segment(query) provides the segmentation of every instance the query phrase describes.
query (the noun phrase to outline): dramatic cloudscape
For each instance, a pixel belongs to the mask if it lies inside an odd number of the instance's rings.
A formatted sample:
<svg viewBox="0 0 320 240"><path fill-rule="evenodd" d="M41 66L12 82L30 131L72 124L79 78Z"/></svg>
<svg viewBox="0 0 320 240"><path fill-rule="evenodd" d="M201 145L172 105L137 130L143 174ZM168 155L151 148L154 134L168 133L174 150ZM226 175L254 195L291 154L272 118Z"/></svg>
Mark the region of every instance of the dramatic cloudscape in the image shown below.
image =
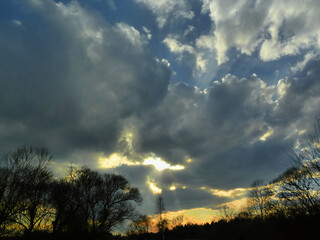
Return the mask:
<svg viewBox="0 0 320 240"><path fill-rule="evenodd" d="M296 146L320 116L320 2L315 0L73 0L0 0L0 152L4 153L22 145L45 146L54 154L53 169L58 176L65 176L68 166L87 166L102 172L121 174L140 190L144 201L139 211L145 214L154 214L156 195L162 194L169 214L183 214L191 221L210 221L223 205L238 208L245 201L247 190L255 179L262 178L268 182L286 169L291 163L285 152Z"/></svg>

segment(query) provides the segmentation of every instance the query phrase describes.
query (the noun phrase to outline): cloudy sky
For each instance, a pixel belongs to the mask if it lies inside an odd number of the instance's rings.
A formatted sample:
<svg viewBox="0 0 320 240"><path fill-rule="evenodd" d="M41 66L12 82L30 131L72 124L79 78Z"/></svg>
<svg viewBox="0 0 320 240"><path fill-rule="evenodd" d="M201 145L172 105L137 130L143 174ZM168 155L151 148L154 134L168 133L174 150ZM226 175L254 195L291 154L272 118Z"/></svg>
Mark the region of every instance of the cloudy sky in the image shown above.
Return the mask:
<svg viewBox="0 0 320 240"><path fill-rule="evenodd" d="M255 179L262 178L267 182L278 175L291 164L284 151L298 145L300 140L320 116L320 2L315 0L74 0L0 0L0 152L4 153L21 145L47 146L54 155L53 168L57 174L63 176L71 162L75 167L85 165L101 172L122 174L141 191L144 201L140 211L146 214L154 214L156 195L161 193L165 199L167 211L182 213L191 220L210 220L224 203L238 207L246 195L246 190Z"/></svg>

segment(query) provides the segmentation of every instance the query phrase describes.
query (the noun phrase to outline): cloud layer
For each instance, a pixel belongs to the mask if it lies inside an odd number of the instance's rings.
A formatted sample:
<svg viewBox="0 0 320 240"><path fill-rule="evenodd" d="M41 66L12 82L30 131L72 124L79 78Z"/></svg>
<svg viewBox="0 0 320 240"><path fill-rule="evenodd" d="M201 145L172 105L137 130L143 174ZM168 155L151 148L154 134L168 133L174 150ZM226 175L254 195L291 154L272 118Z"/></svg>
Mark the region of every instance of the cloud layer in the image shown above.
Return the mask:
<svg viewBox="0 0 320 240"><path fill-rule="evenodd" d="M269 61L274 60L286 55L297 55L302 49L319 48L319 40L320 29L315 22L319 19L319 10L320 6L317 1L309 1L307 2L298 0L294 1L246 1L242 0L234 1L219 1L203 0L203 12L208 11L212 20L215 25L214 37L215 47L217 51L219 63L223 63L228 59L227 54L228 49L233 47L238 49L242 53L251 55L258 47L260 58L264 61Z"/></svg>
<svg viewBox="0 0 320 240"><path fill-rule="evenodd" d="M162 41L174 55L185 63L188 58L193 58L193 73L195 78L205 81L208 87L209 78L216 74L220 65L235 61L242 55L254 57L263 63L264 62L278 61L285 57L290 57L295 58L295 65L290 67L293 72L301 71L308 61L314 59L319 59L320 38L320 29L318 25L320 5L317 0L304 1L298 0L292 1L286 0L276 1L226 0L203 0L198 2L201 7L201 12L196 11L198 10L192 2L182 2L185 4L177 4L171 5L170 12L179 12L189 8L195 14L194 19L183 25L184 21L180 20L186 34L181 33L172 29ZM204 16L208 16L211 22L210 29L205 31L198 24L196 20L200 19ZM156 14L160 14L160 11L155 10L155 4L145 4ZM170 14L165 12L161 12L162 16L166 16L166 19L170 19Z"/></svg>
<svg viewBox="0 0 320 240"><path fill-rule="evenodd" d="M1 96L2 100L1 115L1 125L6 129L13 129L15 134L7 133L9 137L3 144L3 148L12 143L25 142L32 144L45 144L62 152L68 151L72 144L74 148L94 148L108 150L113 148L123 125L122 121L134 114L138 115L144 110L152 107L160 101L166 93L170 72L166 65L158 62L145 49L148 41L134 28L124 23L119 23L113 26L87 12L76 1L66 5L49 1L27 1L25 11L33 11L34 15L31 19L26 18L21 21L21 25L17 25L12 21L4 21L2 30L1 47L2 68L1 75Z"/></svg>
<svg viewBox="0 0 320 240"><path fill-rule="evenodd" d="M59 169L70 162L124 175L141 190L145 200L144 210L153 214L155 193L161 191L169 204L168 210L200 208L216 208L226 202L239 200L253 180L262 176L269 180L280 173L290 164L283 152L295 143L319 116L320 92L318 51L320 27L316 25L320 5L315 1L309 1L308 6L300 1L275 1L215 1L203 0L197 9L187 1L156 1L136 0L137 5L151 9L162 35L143 22L139 27L123 21L112 23L101 13L89 9L77 1L66 3L47 0L29 0L22 3L15 1L2 3L7 9L14 9L14 15L0 15L0 134L1 152L8 151L22 144L45 145L54 153L56 159L55 168ZM289 55L300 55L301 59L291 68L295 75L268 81L253 73L245 77L232 74L227 74L213 82L218 64L227 63L231 49L247 55L257 54L261 61L271 61ZM190 56L200 74L207 75L205 86L197 82L193 85L186 79L176 80L168 60L155 56L153 51L155 39L160 39L156 46L166 47L177 58L173 65L184 64ZM164 32L171 20L188 21L182 35L174 32L174 27L169 28L171 32ZM200 14L209 18L210 31L199 31L195 26ZM114 1L112 10L116 12L119 7Z"/></svg>

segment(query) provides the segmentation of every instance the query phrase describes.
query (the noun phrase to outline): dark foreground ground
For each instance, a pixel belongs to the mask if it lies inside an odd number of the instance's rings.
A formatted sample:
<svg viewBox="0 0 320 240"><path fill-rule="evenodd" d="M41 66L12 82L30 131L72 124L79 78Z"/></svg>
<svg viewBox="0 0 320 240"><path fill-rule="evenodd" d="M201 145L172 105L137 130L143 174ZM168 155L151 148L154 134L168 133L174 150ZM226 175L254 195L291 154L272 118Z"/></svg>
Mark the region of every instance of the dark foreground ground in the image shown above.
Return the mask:
<svg viewBox="0 0 320 240"><path fill-rule="evenodd" d="M165 240L200 240L204 239L225 240L270 240L313 240L320 239L320 214L315 214L312 216L304 215L287 218L278 216L270 216L264 219L258 218L250 218L236 217L228 222L223 220L202 225L189 224L165 231ZM153 233L135 234L128 236L95 236L83 234L74 234L72 235L64 233L56 234L42 231L33 233L29 236L5 237L0 238L2 240L10 240L31 239L38 240L42 239L55 240L90 240L101 239L112 240L157 240L162 239L161 235Z"/></svg>

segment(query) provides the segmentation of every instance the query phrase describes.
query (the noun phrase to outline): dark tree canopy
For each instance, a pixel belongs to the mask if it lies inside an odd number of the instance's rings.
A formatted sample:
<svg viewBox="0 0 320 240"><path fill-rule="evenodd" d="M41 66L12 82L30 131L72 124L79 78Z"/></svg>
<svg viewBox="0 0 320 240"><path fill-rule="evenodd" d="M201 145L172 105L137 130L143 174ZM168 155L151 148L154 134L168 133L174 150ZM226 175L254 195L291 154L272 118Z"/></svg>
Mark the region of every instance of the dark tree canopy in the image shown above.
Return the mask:
<svg viewBox="0 0 320 240"><path fill-rule="evenodd" d="M0 162L0 235L10 235L9 229L22 229L22 233L26 239L33 239L35 231L51 230L57 239L75 237L81 239L91 239L104 238L110 235L112 230L137 214L134 207L141 203L142 199L137 188L131 187L129 183L123 176L112 174L102 174L85 167L78 169L71 168L69 175L63 179L55 179L49 167L52 156L46 148L21 147L4 155Z"/></svg>
<svg viewBox="0 0 320 240"><path fill-rule="evenodd" d="M142 199L137 188L131 187L128 182L123 176L112 174L102 174L85 167L80 169L71 171L69 177L65 180L56 183L52 195L52 201L56 210L56 218L54 221L54 231L81 232L90 235L105 235L110 233L113 228L123 223L126 219L131 219L135 213L135 205L141 203ZM64 195L59 194L64 191L66 191Z"/></svg>
<svg viewBox="0 0 320 240"><path fill-rule="evenodd" d="M14 223L20 225L24 230L26 235L30 234L35 228L39 228L44 220L50 216L51 210L48 205L49 198L50 184L52 181L52 174L48 167L51 160L52 156L46 148L21 147L16 150L8 153L3 156L1 160L1 166L0 171L4 174L1 174L0 213L0 222L2 233L5 230L7 225Z"/></svg>

